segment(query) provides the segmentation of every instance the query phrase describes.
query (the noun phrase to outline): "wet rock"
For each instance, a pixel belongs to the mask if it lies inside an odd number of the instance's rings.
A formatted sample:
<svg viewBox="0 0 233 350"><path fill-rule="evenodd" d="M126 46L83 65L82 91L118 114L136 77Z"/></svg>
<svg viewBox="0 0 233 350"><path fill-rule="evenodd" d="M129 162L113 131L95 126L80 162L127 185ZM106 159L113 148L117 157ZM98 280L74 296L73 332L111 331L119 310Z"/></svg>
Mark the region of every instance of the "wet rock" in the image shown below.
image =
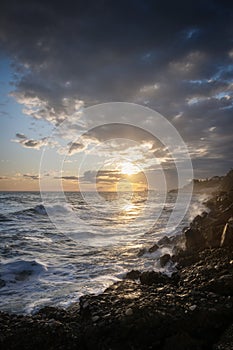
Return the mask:
<svg viewBox="0 0 233 350"><path fill-rule="evenodd" d="M203 217L205 217L201 215L197 215L192 222L190 226L193 228L198 228L202 222L203 221Z"/></svg>
<svg viewBox="0 0 233 350"><path fill-rule="evenodd" d="M216 224L211 224L207 227L204 230L204 235L206 242L206 246L208 246L210 248L216 248L220 246L222 233L224 228L224 225L218 225L215 223Z"/></svg>
<svg viewBox="0 0 233 350"><path fill-rule="evenodd" d="M137 255L138 257L142 257L147 251L146 248L141 248L143 249L140 249Z"/></svg>
<svg viewBox="0 0 233 350"><path fill-rule="evenodd" d="M202 232L201 232L197 229L192 229L190 228L185 231L186 245L186 249L190 251L191 250L197 250L204 249L206 246L206 242L203 236Z"/></svg>
<svg viewBox="0 0 233 350"><path fill-rule="evenodd" d="M164 254L164 255L160 257L160 263L161 267L165 267L168 262L169 262L171 257L170 254Z"/></svg>
<svg viewBox="0 0 233 350"><path fill-rule="evenodd" d="M164 236L164 237L160 239L157 243L159 246L170 245L171 244L171 240L166 236Z"/></svg>
<svg viewBox="0 0 233 350"><path fill-rule="evenodd" d="M130 271L126 274L125 279L136 280L134 279L139 279L139 278L141 274L141 272L137 270L132 270Z"/></svg>
<svg viewBox="0 0 233 350"><path fill-rule="evenodd" d="M143 272L140 277L140 281L142 284L149 285L157 284L161 283L163 284L167 279L168 278L164 275L158 272L152 271L145 271L147 272Z"/></svg>
<svg viewBox="0 0 233 350"><path fill-rule="evenodd" d="M155 244L147 250L149 251L147 252L152 253L158 250L159 248L160 247L156 244Z"/></svg>

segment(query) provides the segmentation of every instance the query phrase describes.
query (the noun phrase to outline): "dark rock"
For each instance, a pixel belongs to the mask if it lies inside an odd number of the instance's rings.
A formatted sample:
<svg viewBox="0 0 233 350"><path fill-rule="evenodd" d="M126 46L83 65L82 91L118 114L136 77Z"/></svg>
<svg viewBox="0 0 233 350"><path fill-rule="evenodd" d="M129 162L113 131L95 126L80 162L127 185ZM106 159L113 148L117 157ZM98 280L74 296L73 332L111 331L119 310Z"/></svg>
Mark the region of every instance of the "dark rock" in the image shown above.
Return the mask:
<svg viewBox="0 0 233 350"><path fill-rule="evenodd" d="M221 189L222 191L229 192L233 190L233 170L230 170L227 174L223 179L221 185Z"/></svg>
<svg viewBox="0 0 233 350"><path fill-rule="evenodd" d="M178 284L180 280L180 276L179 272L174 272L176 273L172 273L171 278L172 283L175 285L177 285Z"/></svg>
<svg viewBox="0 0 233 350"><path fill-rule="evenodd" d="M141 274L141 272L137 270L132 270L130 271L126 274L125 279L130 279L132 280L139 279L139 278Z"/></svg>
<svg viewBox="0 0 233 350"><path fill-rule="evenodd" d="M233 227L232 223L226 223L225 227L224 228L222 233L220 246L223 247L233 247Z"/></svg>
<svg viewBox="0 0 233 350"><path fill-rule="evenodd" d="M147 251L146 248L141 248L143 249L140 249L137 255L139 257L143 256Z"/></svg>
<svg viewBox="0 0 233 350"><path fill-rule="evenodd" d="M159 246L170 245L171 244L171 240L166 236L164 236L164 237L160 239L157 243Z"/></svg>
<svg viewBox="0 0 233 350"><path fill-rule="evenodd" d="M161 267L163 267L169 262L171 257L170 254L164 254L164 255L160 257L160 263Z"/></svg>
<svg viewBox="0 0 233 350"><path fill-rule="evenodd" d="M158 250L159 248L160 247L156 244L155 244L147 250L149 251L147 252L152 253Z"/></svg>
<svg viewBox="0 0 233 350"><path fill-rule="evenodd" d="M202 232L201 232L197 229L192 229L190 228L185 231L186 245L186 249L189 250L197 250L204 249L206 246L206 242L203 236Z"/></svg>
<svg viewBox="0 0 233 350"><path fill-rule="evenodd" d="M203 216L199 215L197 215L193 220L190 226L193 228L194 226L194 228L198 228L202 222L203 220Z"/></svg>
<svg viewBox="0 0 233 350"><path fill-rule="evenodd" d="M217 278L214 278L212 279L207 283L202 286L202 288L220 295L227 295L225 296L233 295L233 274L226 274L228 275L223 275Z"/></svg>
<svg viewBox="0 0 233 350"><path fill-rule="evenodd" d="M221 238L224 226L222 225L217 225L217 223L213 224L215 225L211 224L204 229L204 233L203 235L205 238L206 242L206 246L207 246L210 248L215 248L219 247L221 242Z"/></svg>
<svg viewBox="0 0 233 350"><path fill-rule="evenodd" d="M29 316L23 316L11 315L0 312L0 348L12 350L20 349L31 350L39 350L43 348L51 350L76 350L102 350L106 349L123 350L146 350L150 349L167 350L171 349L178 350L197 350L213 349L214 344L219 347L214 350L232 349L225 344L230 344L230 338L222 335L233 322L233 250L224 247L186 253L186 261L190 262L183 265L181 269L170 277L154 271L140 273L140 283L130 280L119 281L105 290L101 295L87 295L80 298L80 309L75 307L65 310L49 307L44 308L37 315Z"/></svg>
<svg viewBox="0 0 233 350"><path fill-rule="evenodd" d="M141 283L147 285L151 285L155 284L164 283L166 280L166 276L158 272L152 271L148 271L141 273L140 280Z"/></svg>

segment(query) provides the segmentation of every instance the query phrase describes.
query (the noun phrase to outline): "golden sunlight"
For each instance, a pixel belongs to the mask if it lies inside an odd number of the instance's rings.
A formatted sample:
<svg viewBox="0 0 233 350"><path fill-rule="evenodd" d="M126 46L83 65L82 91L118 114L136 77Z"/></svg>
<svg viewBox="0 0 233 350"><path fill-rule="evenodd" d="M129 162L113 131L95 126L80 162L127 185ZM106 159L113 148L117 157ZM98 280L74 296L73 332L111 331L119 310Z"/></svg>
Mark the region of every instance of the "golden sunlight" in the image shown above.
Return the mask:
<svg viewBox="0 0 233 350"><path fill-rule="evenodd" d="M125 175L130 175L128 176L133 175L139 173L139 170L137 166L136 167L133 163L127 162L125 162L121 164L120 169L121 173Z"/></svg>

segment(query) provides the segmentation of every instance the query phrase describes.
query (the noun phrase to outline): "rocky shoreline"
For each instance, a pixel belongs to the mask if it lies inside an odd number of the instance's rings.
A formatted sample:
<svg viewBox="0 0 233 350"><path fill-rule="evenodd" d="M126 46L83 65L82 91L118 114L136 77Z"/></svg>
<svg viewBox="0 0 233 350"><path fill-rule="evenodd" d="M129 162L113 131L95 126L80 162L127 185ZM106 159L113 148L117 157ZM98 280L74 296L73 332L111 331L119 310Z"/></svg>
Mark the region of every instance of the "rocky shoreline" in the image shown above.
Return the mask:
<svg viewBox="0 0 233 350"><path fill-rule="evenodd" d="M81 297L79 304L75 304L66 310L49 307L45 307L33 316L11 315L0 311L0 349L57 349L102 350L155 349L168 350L172 349L183 350L228 350L233 349L233 171L230 171L221 181L221 189L206 204L209 210L201 215L196 217L178 238L174 238L176 245L172 256L168 255L161 258L160 263L165 265L170 261L176 267L176 271L170 277L154 271L143 272L137 271L130 271L124 280L114 284L99 295L88 295ZM157 243L151 248L151 252L156 250Z"/></svg>

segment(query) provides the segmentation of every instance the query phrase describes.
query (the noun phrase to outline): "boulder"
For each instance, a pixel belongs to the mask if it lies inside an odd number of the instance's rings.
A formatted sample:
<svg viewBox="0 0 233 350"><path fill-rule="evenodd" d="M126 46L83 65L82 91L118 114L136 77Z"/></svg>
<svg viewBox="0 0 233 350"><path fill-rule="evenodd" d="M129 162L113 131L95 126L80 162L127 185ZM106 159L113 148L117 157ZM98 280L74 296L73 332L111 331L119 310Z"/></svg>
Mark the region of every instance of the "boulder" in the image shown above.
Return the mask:
<svg viewBox="0 0 233 350"><path fill-rule="evenodd" d="M159 248L160 247L156 244L155 244L147 250L149 251L147 252L152 253L158 250Z"/></svg>
<svg viewBox="0 0 233 350"><path fill-rule="evenodd" d="M171 243L171 240L166 236L164 236L164 237L160 239L157 243L159 246L168 245L172 244Z"/></svg>
<svg viewBox="0 0 233 350"><path fill-rule="evenodd" d="M140 281L142 284L149 285L157 284L162 283L162 284L166 281L168 277L164 275L161 273L153 271L145 271L147 272L143 272L140 277Z"/></svg>
<svg viewBox="0 0 233 350"><path fill-rule="evenodd" d="M160 257L160 263L161 267L165 267L168 262L169 262L171 257L170 254L164 254L164 255Z"/></svg>
<svg viewBox="0 0 233 350"><path fill-rule="evenodd" d="M206 246L206 242L204 237L201 231L198 230L200 229L194 229L190 228L185 231L186 247L187 250L201 250L205 248Z"/></svg>
<svg viewBox="0 0 233 350"><path fill-rule="evenodd" d="M222 233L223 231L224 225L220 224L221 225L213 225L207 226L204 230L204 237L206 241L206 246L208 246L210 248L216 248L220 246Z"/></svg>
<svg viewBox="0 0 233 350"><path fill-rule="evenodd" d="M141 274L141 272L137 270L132 270L130 271L126 274L125 279L136 280L134 279L139 279L139 278Z"/></svg>

